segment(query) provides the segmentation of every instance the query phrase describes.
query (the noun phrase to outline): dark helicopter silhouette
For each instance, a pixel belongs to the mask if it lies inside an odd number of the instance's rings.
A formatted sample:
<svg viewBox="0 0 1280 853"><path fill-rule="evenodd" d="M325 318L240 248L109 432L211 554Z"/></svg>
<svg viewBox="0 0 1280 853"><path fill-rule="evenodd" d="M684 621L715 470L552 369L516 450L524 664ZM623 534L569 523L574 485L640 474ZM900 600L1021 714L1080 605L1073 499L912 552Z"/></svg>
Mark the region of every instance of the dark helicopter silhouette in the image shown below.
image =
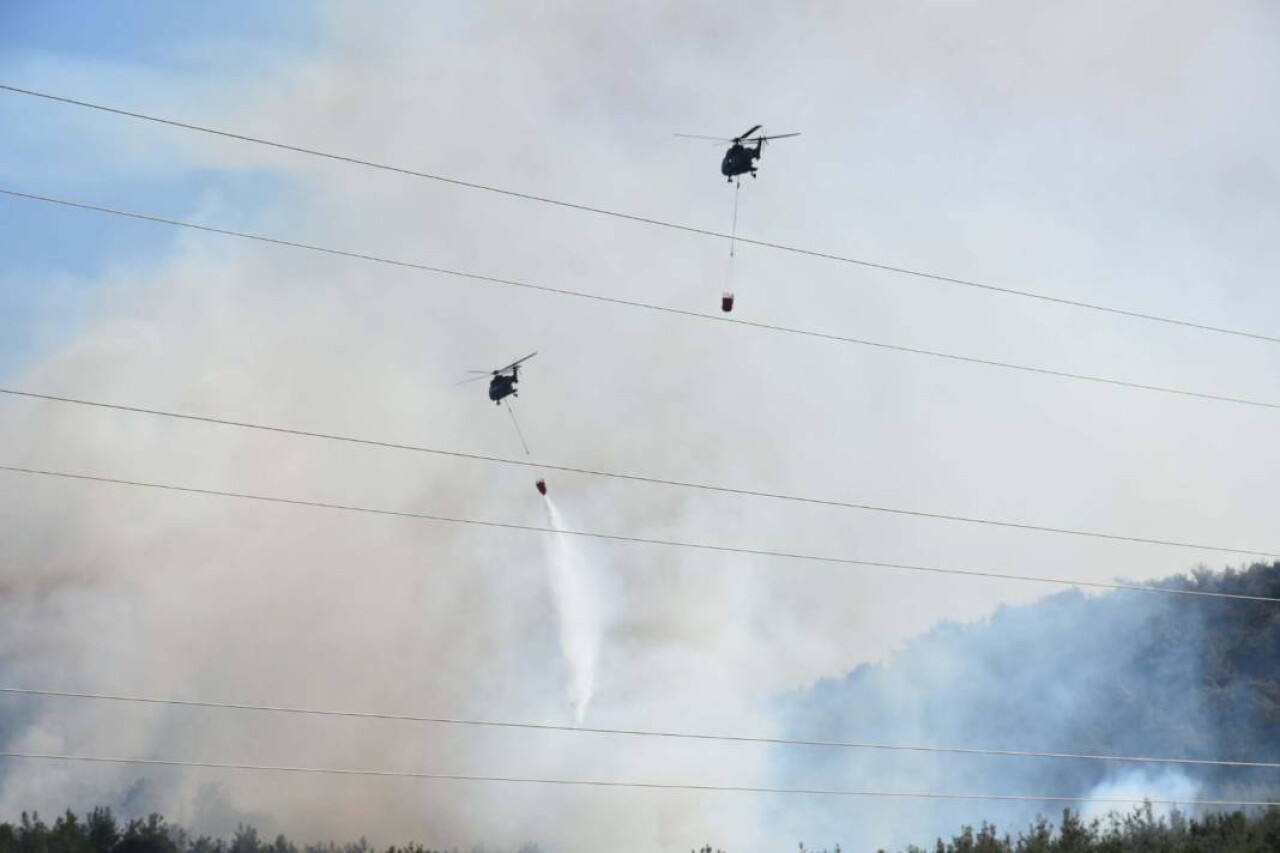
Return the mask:
<svg viewBox="0 0 1280 853"><path fill-rule="evenodd" d="M490 377L488 392L489 399L500 406L506 398L518 396L517 385L519 381L519 373L520 365L538 354L534 352L519 359L504 367L490 371L482 370L472 370L467 372L477 375L459 384L480 380L486 376ZM507 409L526 455L531 456L529 449L511 406L507 403ZM538 478L534 484L542 496L547 496L547 485L544 478Z"/></svg>
<svg viewBox="0 0 1280 853"><path fill-rule="evenodd" d="M703 139L731 143L731 147L727 150L721 164L721 173L730 182L740 175L749 174L754 178L757 173L757 167L753 163L761 157L764 145L767 141L797 136L799 133L751 136L763 127L756 125L737 137L731 139L683 134L673 134L679 137L697 139ZM750 147L753 142L755 147Z"/></svg>
<svg viewBox="0 0 1280 853"><path fill-rule="evenodd" d="M482 374L468 381L475 381L487 375L491 377L488 391L489 399L498 405L508 396L519 396L516 387L519 380L519 365L538 354L534 352L502 368L494 370L473 370L467 372L475 374Z"/></svg>

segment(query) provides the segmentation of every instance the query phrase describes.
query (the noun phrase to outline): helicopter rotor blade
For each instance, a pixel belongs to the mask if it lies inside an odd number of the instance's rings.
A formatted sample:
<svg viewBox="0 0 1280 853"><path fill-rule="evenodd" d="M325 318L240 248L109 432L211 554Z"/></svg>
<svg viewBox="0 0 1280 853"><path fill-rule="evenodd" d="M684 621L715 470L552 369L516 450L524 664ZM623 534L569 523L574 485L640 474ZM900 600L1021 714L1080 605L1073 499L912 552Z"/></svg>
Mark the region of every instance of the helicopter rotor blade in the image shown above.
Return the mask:
<svg viewBox="0 0 1280 853"><path fill-rule="evenodd" d="M488 378L490 374L488 371L483 371L481 375L468 378L454 383L455 386L458 385L468 384L483 379ZM475 373L476 371L468 371Z"/></svg>
<svg viewBox="0 0 1280 853"><path fill-rule="evenodd" d="M781 134L753 137L744 139L741 141L747 143L760 142L766 142L778 139L800 136L800 133L793 133Z"/></svg>
<svg viewBox="0 0 1280 853"><path fill-rule="evenodd" d="M677 137L702 140L707 140L722 143L731 143L735 140L726 138L714 137L699 135L695 135L678 133L674 133L673 136Z"/></svg>
<svg viewBox="0 0 1280 853"><path fill-rule="evenodd" d="M524 357L519 359L512 363L493 372L496 374L503 373L516 367L526 361L537 355L536 351Z"/></svg>
<svg viewBox="0 0 1280 853"><path fill-rule="evenodd" d="M741 134L732 141L739 142L751 136L753 133L762 128L760 124L754 126L747 131Z"/></svg>

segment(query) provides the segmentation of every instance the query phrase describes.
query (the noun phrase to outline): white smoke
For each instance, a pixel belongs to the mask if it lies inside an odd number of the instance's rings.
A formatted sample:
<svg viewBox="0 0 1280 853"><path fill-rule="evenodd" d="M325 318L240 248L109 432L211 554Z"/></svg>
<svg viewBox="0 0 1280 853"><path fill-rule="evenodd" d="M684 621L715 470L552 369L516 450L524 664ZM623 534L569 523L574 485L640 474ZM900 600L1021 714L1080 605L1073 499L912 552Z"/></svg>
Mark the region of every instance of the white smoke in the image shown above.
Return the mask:
<svg viewBox="0 0 1280 853"><path fill-rule="evenodd" d="M1253 81L1277 75L1273 13L1256 4L821 3L768 3L731 18L696 4L329 3L314 58L285 56L274 74L246 68L243 49L162 41L188 70L125 74L114 61L12 63L31 86L367 158L725 230L733 214L713 145L685 147L667 132L727 133L757 120L805 135L768 153L761 179L745 186L737 233L1235 325L1280 309L1265 281L1280 213L1274 201L1277 116ZM940 508L1153 534L1185 529L1208 541L1253 541L1273 524L1273 422L1238 410L1052 382L619 309L205 237L155 235L159 245L86 265L84 299L63 298L67 276L10 266L0 295L45 294L53 335L5 385L477 452L514 452L510 424L471 387L453 389L461 369L553 345L563 361L539 367L536 393L521 397L540 457L571 465L929 509ZM524 536L127 492L7 478L0 492L0 673L9 683L501 719L542 719L558 640L539 599L543 553ZM3 163L9 184L145 210L309 242L711 312L726 246L588 216L45 105L0 121L31 142ZM609 573L594 573L610 643L569 687L601 725L770 734L814 732L773 722L766 698L887 657L940 619L973 620L1042 588L609 545ZM555 787L410 784L336 777L94 769L4 762L0 816L111 804L139 778L155 779L152 807L205 832L232 833L239 818L198 793L206 781L224 783L231 808L270 814L263 833L514 848L529 838L562 852L786 848L802 837L866 846L1004 817L988 804L868 806L862 822L845 801ZM516 775L812 787L821 751L772 751L712 744L215 714L14 701L0 728L15 748ZM740 316L1000 359L1265 398L1280 395L1280 361L1257 347L1130 325L763 251L742 252L734 272ZM0 407L0 444L9 463L525 523L527 479L510 469L9 401ZM565 504L582 529L765 548L1108 579L1167 575L1170 552L593 480ZM1074 747L1071 707L1090 695L1080 666L1103 662L1132 635L1071 625L1100 652L964 669L960 648L920 651L919 677L886 674L882 703L821 706L887 740ZM887 757L838 763L831 786L1078 791L1026 762L915 765ZM950 710L980 695L1046 697L1014 732ZM198 198L156 177L184 156L220 188ZM49 258L80 259L77 221L60 215L39 231L66 240ZM95 246L133 239L135 224L90 220ZM569 540L580 556L550 570L589 572L606 548ZM574 607L561 607L567 654L580 647ZM253 202L242 200L228 174L262 185ZM1045 629L1030 618L1014 643Z"/></svg>
<svg viewBox="0 0 1280 853"><path fill-rule="evenodd" d="M1087 796L1097 801L1083 805L1081 814L1087 821L1105 817L1113 811L1128 811L1131 807L1105 802L1109 800L1132 800L1147 799L1152 801L1152 813L1167 818L1176 806L1171 804L1182 804L1183 811L1188 807L1184 805L1201 797L1202 785L1181 771L1170 769L1151 771L1143 769L1132 769L1108 778L1090 790Z"/></svg>
<svg viewBox="0 0 1280 853"><path fill-rule="evenodd" d="M567 671L567 694L576 724L581 724L594 693L602 627L598 597L579 548L563 531L567 529L560 512L550 497L545 495L545 505L549 522L559 534L548 539L548 582L558 619L560 643Z"/></svg>

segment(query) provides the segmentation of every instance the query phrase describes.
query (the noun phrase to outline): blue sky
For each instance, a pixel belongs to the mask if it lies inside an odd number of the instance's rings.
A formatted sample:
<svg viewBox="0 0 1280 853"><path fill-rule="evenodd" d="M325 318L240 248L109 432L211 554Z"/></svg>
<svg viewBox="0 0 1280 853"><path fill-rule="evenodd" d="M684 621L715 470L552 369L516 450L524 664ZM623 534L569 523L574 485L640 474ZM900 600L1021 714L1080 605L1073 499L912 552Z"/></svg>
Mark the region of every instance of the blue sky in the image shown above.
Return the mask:
<svg viewBox="0 0 1280 853"><path fill-rule="evenodd" d="M310 51L319 33L310 5L299 2L180 4L149 0L120 4L81 0L53 3L20 0L0 4L0 82L92 100L110 79L142 81L127 99L137 106L173 99L147 95L148 81L235 79L226 69L260 65L275 53L296 55ZM167 132L143 137L157 148L153 158L128 135L139 133L127 120L3 92L0 107L0 185L24 191L63 196L182 217L211 195L222 205L250 214L284 189L278 178L260 171L231 172L184 160L164 144L172 141ZM93 300L86 288L105 268L145 258L176 238L171 230L8 198L0 199L0 232L5 235L0 262L0 377L11 375L45 346L56 344L74 331L77 318ZM193 105L174 103L173 110Z"/></svg>
<svg viewBox="0 0 1280 853"><path fill-rule="evenodd" d="M16 0L0 7L0 47L85 57L108 58L162 66L175 64L183 46L215 38L255 38L287 43L312 37L316 31L310 25L310 4L283 0L267 3L233 0L229 2L176 4L165 0L134 0L125 4L88 0L61 0L52 3L35 0Z"/></svg>

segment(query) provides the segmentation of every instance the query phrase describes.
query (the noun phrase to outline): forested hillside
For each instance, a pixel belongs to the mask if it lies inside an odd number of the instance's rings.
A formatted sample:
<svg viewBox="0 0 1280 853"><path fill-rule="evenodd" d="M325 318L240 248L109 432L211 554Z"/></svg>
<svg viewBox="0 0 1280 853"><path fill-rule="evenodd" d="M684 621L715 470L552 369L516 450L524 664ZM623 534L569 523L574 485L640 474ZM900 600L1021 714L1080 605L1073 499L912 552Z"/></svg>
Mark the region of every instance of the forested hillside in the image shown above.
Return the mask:
<svg viewBox="0 0 1280 853"><path fill-rule="evenodd" d="M981 623L944 625L912 642L883 664L865 666L779 699L775 709L785 734L795 737L929 746L1280 762L1280 605L1263 601L1118 591L1090 596L1071 590L1027 605L1002 608ZM1160 802L1140 809L1083 803L1051 824L1042 817L1062 814L1061 804L1042 799L1013 804L979 798L943 801L890 797L761 797L759 807L781 836L843 844L845 853L870 849L923 849L946 853L1183 851L1280 851L1280 811L1216 812L1185 804L1196 799L1280 800L1280 769L986 756L778 746L772 754L772 782L785 787L856 789L865 792L918 792L1169 800L1184 804L1180 810ZM230 838L194 837L158 818L120 823L104 808L79 818L68 812L49 825L30 815L0 825L0 853L111 853L123 840L149 840L171 853L371 853L367 843L298 845L282 837L265 843L247 826ZM1246 596L1280 598L1280 562L1217 573L1204 571L1162 582L1163 587ZM387 853L428 853L415 843ZM367 834L382 838L374 813Z"/></svg>
<svg viewBox="0 0 1280 853"><path fill-rule="evenodd" d="M914 641L881 665L867 665L784 698L779 709L789 735L805 738L992 749L1280 762L1280 605L1268 602L1119 591L1088 595L1070 590L1028 605L1004 607L981 623L943 625ZM1181 801L1206 798L1268 800L1280 793L1280 770L1206 766L920 754L855 750L778 750L776 764L784 783L865 789L1061 796L1148 797ZM817 830L822 838L876 837L918 842L987 820L1014 827L1060 812L1061 804L1031 802L1022 805L977 801L934 803L904 800L853 801L839 810L810 800L774 810L777 818L799 835ZM1280 597L1280 562L1221 572L1200 571L1159 582L1158 586L1242 596ZM1080 804L1088 818L1106 811Z"/></svg>

